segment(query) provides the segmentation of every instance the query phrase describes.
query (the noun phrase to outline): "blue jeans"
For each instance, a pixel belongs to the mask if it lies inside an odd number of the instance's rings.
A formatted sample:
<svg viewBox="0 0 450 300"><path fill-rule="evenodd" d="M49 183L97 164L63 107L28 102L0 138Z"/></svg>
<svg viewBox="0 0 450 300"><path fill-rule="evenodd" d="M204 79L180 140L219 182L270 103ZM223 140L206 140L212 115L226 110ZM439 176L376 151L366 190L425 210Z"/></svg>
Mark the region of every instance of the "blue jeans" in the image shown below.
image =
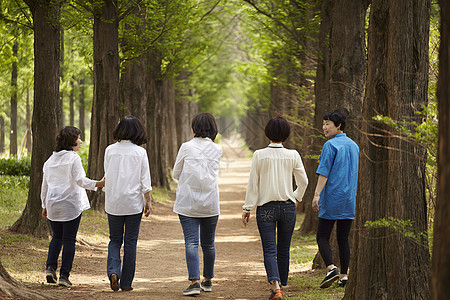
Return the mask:
<svg viewBox="0 0 450 300"><path fill-rule="evenodd" d="M203 277L210 279L214 277L215 247L214 240L215 242L215 232L219 216L208 217L204 218L196 218L179 215L180 222L183 230L185 242L185 254L189 277L188 280L200 279L199 260L198 248L199 242L199 227L200 229L200 239L203 255Z"/></svg>
<svg viewBox="0 0 450 300"><path fill-rule="evenodd" d="M79 226L81 218L81 213L76 219L69 221L60 222L56 221L49 221L53 232L52 239L49 245L48 257L46 264L46 268L50 267L56 270L58 258L62 248L63 248L62 255L62 262L60 271L60 275L64 276L69 277L72 266L75 253L75 246L77 233Z"/></svg>
<svg viewBox="0 0 450 300"><path fill-rule="evenodd" d="M296 206L291 200L286 201L273 201L257 207L256 216L257 223L261 238L264 257L264 263L269 283L276 280L285 286L287 285L289 270L289 253L291 240L296 221Z"/></svg>
<svg viewBox="0 0 450 300"><path fill-rule="evenodd" d="M108 246L107 269L108 278L110 278L111 274L117 274L120 281L120 288L123 289L131 288L132 282L134 278L136 263L136 249L142 215L142 212L134 215L127 215L119 216L108 214L108 220L110 236L110 241ZM124 244L123 266L121 266L120 250L123 242Z"/></svg>

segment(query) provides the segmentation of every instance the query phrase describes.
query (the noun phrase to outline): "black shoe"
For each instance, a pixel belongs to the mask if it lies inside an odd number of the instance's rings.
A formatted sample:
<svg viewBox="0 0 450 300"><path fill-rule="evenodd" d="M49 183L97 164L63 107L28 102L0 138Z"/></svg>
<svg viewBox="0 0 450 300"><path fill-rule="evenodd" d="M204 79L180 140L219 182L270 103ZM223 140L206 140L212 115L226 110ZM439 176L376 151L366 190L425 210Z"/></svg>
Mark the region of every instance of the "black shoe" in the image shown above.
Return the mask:
<svg viewBox="0 0 450 300"><path fill-rule="evenodd" d="M201 284L200 283L200 287L203 291L208 292L212 292L212 284L211 280L203 280Z"/></svg>
<svg viewBox="0 0 450 300"><path fill-rule="evenodd" d="M46 275L47 283L57 283L57 278L55 270L51 267L48 267L46 271Z"/></svg>
<svg viewBox="0 0 450 300"><path fill-rule="evenodd" d="M111 289L115 292L119 290L120 286L119 285L118 275L114 273L112 275L111 273L109 280L110 278L110 285Z"/></svg>
<svg viewBox="0 0 450 300"><path fill-rule="evenodd" d="M188 296L193 296L200 295L200 286L199 282L195 282L197 283L192 284L186 289L183 291L183 295Z"/></svg>
<svg viewBox="0 0 450 300"><path fill-rule="evenodd" d="M57 283L61 286L65 287L69 287L68 288L72 286L72 284L69 280L67 276L61 275L60 274L59 283Z"/></svg>
<svg viewBox="0 0 450 300"><path fill-rule="evenodd" d="M333 282L339 278L339 272L336 266L329 271L324 279L320 285L320 288L327 288L332 285Z"/></svg>
<svg viewBox="0 0 450 300"><path fill-rule="evenodd" d="M338 280L338 286L341 287L345 287L346 283L347 285L348 279L347 277L343 277L343 278Z"/></svg>

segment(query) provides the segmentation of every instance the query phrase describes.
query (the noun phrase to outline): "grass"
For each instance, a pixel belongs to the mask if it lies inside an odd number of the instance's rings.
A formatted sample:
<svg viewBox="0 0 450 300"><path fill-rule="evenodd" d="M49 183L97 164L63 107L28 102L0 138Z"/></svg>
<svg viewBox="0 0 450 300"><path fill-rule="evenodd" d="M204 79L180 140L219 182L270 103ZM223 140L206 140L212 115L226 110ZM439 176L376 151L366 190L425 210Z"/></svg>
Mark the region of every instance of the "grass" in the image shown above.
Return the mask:
<svg viewBox="0 0 450 300"><path fill-rule="evenodd" d="M0 182L2 186L0 193L0 247L8 251L2 250L0 260L11 276L23 282L43 284L42 270L44 269L49 241L48 239L39 239L26 235L13 233L6 231L20 216L27 200L28 186L27 178L11 178L11 176L0 176ZM327 289L319 289L319 285L325 274L324 270L314 271L310 270L312 262L317 252L317 244L314 236L302 236L297 233L300 226L303 221L303 215L299 215L297 221L296 232L293 237L291 248L291 268L290 285L288 291L289 295L288 299L342 299L345 290L334 285ZM93 244L106 246L108 242L108 226L106 214L98 211L88 210L83 213L78 234L78 238ZM174 192L155 188L152 193L155 200L165 202L174 201Z"/></svg>

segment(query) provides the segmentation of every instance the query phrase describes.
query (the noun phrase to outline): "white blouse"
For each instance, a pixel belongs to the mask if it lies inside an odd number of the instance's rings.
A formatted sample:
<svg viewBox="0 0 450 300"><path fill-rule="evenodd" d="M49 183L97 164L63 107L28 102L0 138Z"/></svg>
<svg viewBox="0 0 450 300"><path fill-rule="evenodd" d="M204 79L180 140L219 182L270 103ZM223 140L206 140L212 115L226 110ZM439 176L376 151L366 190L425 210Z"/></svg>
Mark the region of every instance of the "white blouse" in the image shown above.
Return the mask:
<svg viewBox="0 0 450 300"><path fill-rule="evenodd" d="M105 186L103 190L105 191L105 210L108 214L115 215L130 215L137 214L142 212L145 204L144 194L152 190L151 184L150 171L147 154L145 149L127 140L123 140L108 146L105 151L104 163L105 175Z"/></svg>
<svg viewBox="0 0 450 300"><path fill-rule="evenodd" d="M252 210L257 206L261 206L271 201L286 201L290 199L295 203L296 199L300 202L305 192L308 183L308 179L299 153L295 150L287 149L278 143L271 143L267 148L261 149L254 152L251 167L244 206L244 210ZM294 176L297 187L295 191L293 189L292 174Z"/></svg>
<svg viewBox="0 0 450 300"><path fill-rule="evenodd" d="M73 151L63 150L58 152L54 152L44 164L43 169L43 178L41 190L41 194L42 208L47 208L47 216L50 221L69 221L75 219L85 210L90 208L89 201L85 189L96 190L95 184L98 182L85 177L86 175L82 165L80 156Z"/></svg>
<svg viewBox="0 0 450 300"><path fill-rule="evenodd" d="M208 217L220 215L218 181L218 174L219 164L222 153L222 146L215 144L210 138L194 138L189 141L182 144L179 150L173 170L173 177L178 180L178 185L176 193L176 198L173 211L178 214L190 217Z"/></svg>

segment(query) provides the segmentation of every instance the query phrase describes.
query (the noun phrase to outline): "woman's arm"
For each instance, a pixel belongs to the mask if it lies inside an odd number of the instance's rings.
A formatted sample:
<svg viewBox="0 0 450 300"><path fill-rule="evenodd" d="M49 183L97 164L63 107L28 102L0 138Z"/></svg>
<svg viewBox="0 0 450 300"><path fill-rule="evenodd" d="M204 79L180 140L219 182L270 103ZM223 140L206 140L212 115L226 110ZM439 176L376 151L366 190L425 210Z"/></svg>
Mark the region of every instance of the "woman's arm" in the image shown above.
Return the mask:
<svg viewBox="0 0 450 300"><path fill-rule="evenodd" d="M77 185L85 189L94 190L98 189L96 187L98 183L97 181L87 178L81 162L81 158L77 155L77 156L74 161L72 167L72 178L76 181Z"/></svg>
<svg viewBox="0 0 450 300"><path fill-rule="evenodd" d="M319 209L318 203L320 198L320 195L328 179L328 178L322 175L319 175L316 187L314 194L314 197L312 201L312 206L313 210L317 212Z"/></svg>
<svg viewBox="0 0 450 300"><path fill-rule="evenodd" d="M179 180L179 178L183 169L184 161L184 150L185 144L182 144L178 152L176 159L176 161L173 168L173 174L172 174L174 179Z"/></svg>

